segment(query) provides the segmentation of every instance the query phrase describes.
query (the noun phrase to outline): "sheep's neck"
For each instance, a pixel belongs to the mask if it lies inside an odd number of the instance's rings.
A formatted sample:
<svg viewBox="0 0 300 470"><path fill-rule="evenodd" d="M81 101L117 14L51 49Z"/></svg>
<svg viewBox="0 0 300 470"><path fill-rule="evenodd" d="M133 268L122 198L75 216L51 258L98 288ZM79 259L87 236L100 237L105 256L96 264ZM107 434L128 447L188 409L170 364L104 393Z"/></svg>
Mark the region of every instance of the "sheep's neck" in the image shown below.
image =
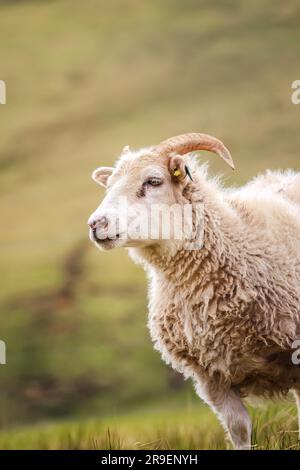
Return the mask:
<svg viewBox="0 0 300 470"><path fill-rule="evenodd" d="M140 251L141 258L150 270L155 272L159 277L163 277L169 282L178 286L178 288L193 286L196 278L198 287L202 285L204 287L215 278L219 281L222 276L222 272L231 272L234 259L240 258L241 246L237 247L231 236L232 228L235 222L222 219L217 206L204 209L205 224L203 248L192 250L186 249L184 245L174 253L169 255L166 244L162 249L160 245L146 248ZM226 254L230 253L230 257Z"/></svg>

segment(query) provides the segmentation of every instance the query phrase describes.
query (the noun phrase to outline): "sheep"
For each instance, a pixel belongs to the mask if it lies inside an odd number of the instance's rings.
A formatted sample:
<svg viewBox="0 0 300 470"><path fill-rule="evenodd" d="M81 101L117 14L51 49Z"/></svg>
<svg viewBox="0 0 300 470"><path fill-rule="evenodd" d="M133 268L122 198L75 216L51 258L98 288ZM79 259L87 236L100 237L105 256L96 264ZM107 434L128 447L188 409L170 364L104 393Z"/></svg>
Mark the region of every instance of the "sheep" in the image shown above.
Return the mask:
<svg viewBox="0 0 300 470"><path fill-rule="evenodd" d="M230 152L220 140L205 134L192 133L174 137L155 146L135 151L126 146L114 168L100 167L93 172L92 179L108 189L105 198L88 220L90 238L99 249L106 250L121 246L127 247L132 258L143 266L149 278L149 309L148 324L152 341L165 362L194 382L196 392L216 413L235 449L251 449L251 421L242 399L250 396L281 396L293 389L300 415L300 369L292 361L294 341L300 338L300 172L268 172L259 176L241 188L223 188L219 179L210 177L205 164L196 164L194 152L203 149L215 152L234 169L234 165ZM202 245L191 250L190 239L136 238L120 231L124 211L117 208L117 199L125 196L129 208L138 202L145 209L144 224L152 205L161 202L170 207L175 204L192 207L192 224L194 229L199 224L203 225Z"/></svg>

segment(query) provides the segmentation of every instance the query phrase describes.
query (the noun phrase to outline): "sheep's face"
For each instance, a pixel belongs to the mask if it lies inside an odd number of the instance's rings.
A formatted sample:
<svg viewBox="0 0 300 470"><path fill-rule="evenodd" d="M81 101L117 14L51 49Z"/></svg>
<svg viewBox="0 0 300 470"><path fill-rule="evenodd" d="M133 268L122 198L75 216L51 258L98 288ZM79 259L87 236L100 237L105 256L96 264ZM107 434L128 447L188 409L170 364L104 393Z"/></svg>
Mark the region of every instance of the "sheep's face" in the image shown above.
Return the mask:
<svg viewBox="0 0 300 470"><path fill-rule="evenodd" d="M172 137L149 149L143 149L137 152L131 152L129 147L125 147L117 164L114 168L102 167L94 171L92 178L107 189L106 196L98 208L90 217L88 223L90 227L90 238L99 248L110 249L117 246L138 247L161 244L166 248L179 248L179 244L169 244L165 242L177 240L184 243L184 247L190 249L199 249L202 245L202 241L199 235L199 217L203 220L203 215L187 195L190 191L184 192L185 186L193 178L185 164L185 155L193 151L206 150L217 153L233 169L234 164L230 153L226 146L217 138L201 133L189 133ZM195 181L198 189L200 183ZM197 203L202 200L198 198Z"/></svg>
<svg viewBox="0 0 300 470"><path fill-rule="evenodd" d="M90 238L98 247L106 250L121 246L132 247L152 245L175 239L179 239L182 235L182 226L183 206L179 203L183 188L186 183L186 172L182 157L160 157L152 150L142 150L135 153L125 149L115 168L101 167L95 170L92 178L98 183L106 188L106 195L97 209L90 217L88 223L90 227Z"/></svg>

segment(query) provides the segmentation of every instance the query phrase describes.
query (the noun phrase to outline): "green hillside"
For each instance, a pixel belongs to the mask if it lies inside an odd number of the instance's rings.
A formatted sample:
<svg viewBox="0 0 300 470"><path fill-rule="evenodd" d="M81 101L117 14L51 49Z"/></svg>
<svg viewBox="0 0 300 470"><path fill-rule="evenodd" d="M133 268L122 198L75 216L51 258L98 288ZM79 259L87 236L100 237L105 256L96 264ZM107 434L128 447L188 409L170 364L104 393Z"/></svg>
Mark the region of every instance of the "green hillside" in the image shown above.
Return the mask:
<svg viewBox="0 0 300 470"><path fill-rule="evenodd" d="M109 415L162 402L172 395L178 407L188 399L194 401L192 387L165 366L153 350L146 327L147 317L146 281L143 271L129 260L125 250L99 254L88 240L86 220L100 202L103 192L90 178L92 170L101 164L110 165L126 143L134 147L150 145L175 134L194 131L206 132L220 137L232 151L237 169L234 174L214 157L203 154L203 159L210 158L212 172L223 172L226 184L240 184L267 168L299 168L300 135L299 131L300 107L291 103L291 83L299 77L300 7L296 0L284 2L267 0L214 2L201 0L154 0L150 2L134 0L113 0L109 2L92 0L24 1L0 1L0 78L7 84L7 105L0 105L0 209L2 219L0 237L0 338L7 343L7 365L0 368L0 424L2 428L51 419Z"/></svg>

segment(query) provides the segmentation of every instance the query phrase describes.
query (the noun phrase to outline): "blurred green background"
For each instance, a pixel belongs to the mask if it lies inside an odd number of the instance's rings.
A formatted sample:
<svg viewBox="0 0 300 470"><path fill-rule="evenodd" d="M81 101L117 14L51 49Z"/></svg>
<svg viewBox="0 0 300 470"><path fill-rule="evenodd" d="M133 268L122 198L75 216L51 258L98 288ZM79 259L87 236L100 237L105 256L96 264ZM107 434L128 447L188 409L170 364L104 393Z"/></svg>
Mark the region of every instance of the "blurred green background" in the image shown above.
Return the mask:
<svg viewBox="0 0 300 470"><path fill-rule="evenodd" d="M0 238L0 338L7 343L7 365L0 367L0 428L4 431L51 420L84 420L92 416L110 425L110 416L141 413L144 421L159 406L158 415L170 409L169 417L187 416L186 409L198 410L200 424L210 412L202 409L191 387L161 362L158 352L154 352L147 330L146 280L143 271L130 261L125 250L100 254L88 240L87 218L100 202L104 192L89 178L95 166L112 164L125 144L137 147L154 144L174 134L197 131L210 133L222 139L231 150L237 169L234 174L214 157L210 158L212 172L224 172L225 184L240 184L267 168L300 168L300 107L291 103L291 83L299 77L300 27L300 5L298 0L213 1L209 0L117 0L5 1L0 2L0 77L7 85L7 104L0 106L1 231ZM12 447L13 436L2 435L1 447ZM112 447L110 433L100 441ZM81 446L70 439L63 445L72 447ZM47 439L40 446L52 446ZM180 445L174 437L172 446ZM223 442L220 434L215 442ZM40 445L33 439L32 446Z"/></svg>

